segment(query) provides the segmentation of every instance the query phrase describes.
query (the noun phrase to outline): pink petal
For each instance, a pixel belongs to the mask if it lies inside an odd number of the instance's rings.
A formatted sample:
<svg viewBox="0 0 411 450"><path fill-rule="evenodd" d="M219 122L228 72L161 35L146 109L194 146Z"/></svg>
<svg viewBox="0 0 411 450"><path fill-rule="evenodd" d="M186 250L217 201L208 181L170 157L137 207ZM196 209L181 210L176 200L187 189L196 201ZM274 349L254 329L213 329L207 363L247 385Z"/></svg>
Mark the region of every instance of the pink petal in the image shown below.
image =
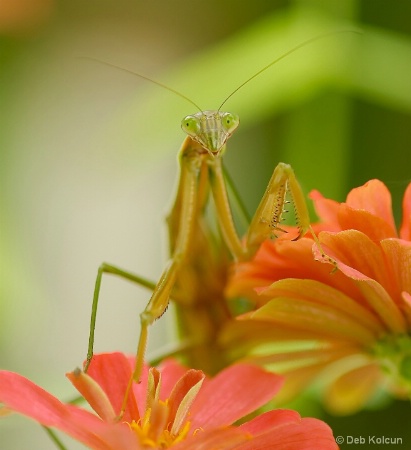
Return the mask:
<svg viewBox="0 0 411 450"><path fill-rule="evenodd" d="M193 436L189 437L179 444L171 448L174 450L224 450L237 449L239 444L250 440L250 436L243 432L238 427L229 427L227 428L223 428L207 430L199 429L197 433Z"/></svg>
<svg viewBox="0 0 411 450"><path fill-rule="evenodd" d="M78 369L73 372L66 374L67 377L86 400L96 413L106 422L114 422L116 415L110 402L106 394L96 382L89 376Z"/></svg>
<svg viewBox="0 0 411 450"><path fill-rule="evenodd" d="M280 409L270 411L260 415L253 419L239 426L240 430L246 431L250 433L254 436L262 434L275 428L294 423L298 423L301 419L300 415L296 411L292 410Z"/></svg>
<svg viewBox="0 0 411 450"><path fill-rule="evenodd" d="M114 353L99 354L94 356L88 370L87 374L93 378L97 382L107 395L117 415L120 413L126 389L132 374L132 370L129 362L127 358L124 354L118 352ZM138 407L134 395L129 395L125 413L122 420L129 422L133 420L138 421L140 417Z"/></svg>
<svg viewBox="0 0 411 450"><path fill-rule="evenodd" d="M186 418L189 409L194 400L195 396L200 388L205 376L203 372L198 370L190 369L183 376L176 384L169 398L169 403L170 409L169 416L169 420L173 425L172 432L178 433ZM175 426L177 430L173 430ZM176 419L178 423L175 423Z"/></svg>
<svg viewBox="0 0 411 450"><path fill-rule="evenodd" d="M395 232L396 228L394 218L392 212L391 195L388 189L381 181L375 179L369 181L362 186L354 189L348 194L346 203L352 208L367 211L378 217L382 218L391 228Z"/></svg>
<svg viewBox="0 0 411 450"><path fill-rule="evenodd" d="M176 384L184 375L187 372L188 368L179 363L177 360L171 358L165 360L161 362L160 370L162 375L161 387L161 391L160 398L164 400L170 397L171 392Z"/></svg>
<svg viewBox="0 0 411 450"><path fill-rule="evenodd" d="M123 424L110 425L102 421L95 415L72 405L65 405L44 390L25 378L12 372L0 371L0 402L4 403L7 407L21 414L28 416L43 425L49 427L54 427L64 432L93 449L98 450L125 450L127 449L117 445L112 445L104 437L114 426L118 435L131 435L130 431L127 425Z"/></svg>
<svg viewBox="0 0 411 450"><path fill-rule="evenodd" d="M411 240L411 182L407 188L404 195L403 202L403 214L402 223L400 229L400 236L402 239Z"/></svg>
<svg viewBox="0 0 411 450"><path fill-rule="evenodd" d="M225 426L229 425L247 414L252 412L271 400L282 384L282 377L266 371L257 366L246 364L236 364L224 370L202 387L191 409L192 417L192 426L194 429L200 427L204 428Z"/></svg>
<svg viewBox="0 0 411 450"><path fill-rule="evenodd" d="M339 450L331 431L328 425L321 421L316 419L308 418L301 419L299 415L293 411L283 410L275 410L266 413L247 423L241 426L240 429L249 431L253 434L258 433L253 439L238 446L235 450L260 450L264 449L287 450Z"/></svg>

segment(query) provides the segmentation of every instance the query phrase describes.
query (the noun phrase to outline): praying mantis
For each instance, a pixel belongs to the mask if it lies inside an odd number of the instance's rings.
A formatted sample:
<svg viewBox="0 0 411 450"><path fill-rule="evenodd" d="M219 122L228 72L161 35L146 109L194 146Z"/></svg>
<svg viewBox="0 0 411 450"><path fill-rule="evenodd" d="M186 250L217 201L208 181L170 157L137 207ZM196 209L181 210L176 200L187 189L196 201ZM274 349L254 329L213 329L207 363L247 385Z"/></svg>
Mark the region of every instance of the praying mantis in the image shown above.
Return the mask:
<svg viewBox="0 0 411 450"><path fill-rule="evenodd" d="M181 293L190 288L193 272L203 278L205 287L217 282L215 272L208 273L208 268L216 263L212 250L214 237L206 221L205 211L208 200L212 197L221 238L225 245L224 258L239 262L250 260L266 239L274 239L284 232L281 223L288 203L292 203L298 232L292 239L298 239L310 230L317 245L321 248L317 238L312 230L304 195L291 166L281 162L275 168L264 194L243 238L236 231L225 182L222 160L229 139L239 126L239 117L234 113L222 111L223 106L238 90L279 61L302 47L327 36L353 30L344 30L320 35L306 41L275 59L235 89L222 103L217 110L203 110L186 96L154 80L120 67L114 66L158 85L184 98L199 111L185 117L180 124L186 135L178 154L180 171L176 196L167 220L169 235L170 257L157 283L151 283L136 275L105 263L100 266L96 280L92 308L88 350L84 371L86 372L93 357L94 336L100 288L103 274L113 274L151 289L153 294L140 316L141 327L134 370L126 391L122 409L123 413L127 403L127 398L133 382L140 382L146 350L149 326L164 314L171 298L177 303L179 319L187 329L186 334L196 334L205 346L213 338L212 328L220 326L230 315L223 298L206 298L201 301L194 301ZM203 320L211 323L209 329L190 330L190 314L197 317L196 326ZM197 358L204 358L200 352Z"/></svg>

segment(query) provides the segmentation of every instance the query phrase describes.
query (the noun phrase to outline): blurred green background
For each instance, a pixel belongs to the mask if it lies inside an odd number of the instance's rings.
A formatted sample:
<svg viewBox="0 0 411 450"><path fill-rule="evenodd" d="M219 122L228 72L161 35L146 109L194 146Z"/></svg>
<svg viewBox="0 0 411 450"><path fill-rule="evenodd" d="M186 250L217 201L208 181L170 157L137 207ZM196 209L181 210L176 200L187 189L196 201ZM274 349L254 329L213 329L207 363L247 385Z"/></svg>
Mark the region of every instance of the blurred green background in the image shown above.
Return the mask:
<svg viewBox="0 0 411 450"><path fill-rule="evenodd" d="M205 109L215 109L243 81L286 51L312 37L330 31L361 29L364 34L344 33L322 39L294 53L241 89L224 107L241 115L241 127L230 141L225 162L251 212L255 208L275 165L281 160L293 166L305 191L317 188L325 195L342 201L349 190L373 177L383 180L392 191L396 219L400 220L402 194L411 177L411 2L404 0L301 0L205 1L71 0L1 0L0 7L0 368L22 373L61 398L70 398L73 391L62 375L82 363L86 351L91 300L98 265L105 260L155 280L167 253L163 218L170 203L176 175L176 155L183 138L179 120L194 112L189 104L170 93L119 70L79 58L87 55L143 73L184 93ZM138 334L138 315L148 299L148 293L120 280L105 278L96 333L96 351L134 351ZM409 404L396 402L386 410L368 411L350 418L327 418L336 435L404 437L404 445L395 448L411 448ZM55 448L40 427L15 416L0 423L1 449L29 448L45 450ZM150 352L174 338L170 321L162 320L156 323L150 335ZM83 448L67 439L69 449Z"/></svg>

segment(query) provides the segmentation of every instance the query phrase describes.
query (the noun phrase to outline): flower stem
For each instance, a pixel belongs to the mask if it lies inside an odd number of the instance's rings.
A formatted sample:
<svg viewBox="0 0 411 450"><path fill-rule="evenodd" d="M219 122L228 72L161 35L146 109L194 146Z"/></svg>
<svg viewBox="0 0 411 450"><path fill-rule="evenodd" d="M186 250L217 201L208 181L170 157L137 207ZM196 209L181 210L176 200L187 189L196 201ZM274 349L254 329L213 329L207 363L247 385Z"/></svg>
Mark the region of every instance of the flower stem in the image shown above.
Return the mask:
<svg viewBox="0 0 411 450"><path fill-rule="evenodd" d="M67 448L60 440L57 436L55 432L50 428L43 426L43 428L46 432L50 438L60 450L67 450Z"/></svg>

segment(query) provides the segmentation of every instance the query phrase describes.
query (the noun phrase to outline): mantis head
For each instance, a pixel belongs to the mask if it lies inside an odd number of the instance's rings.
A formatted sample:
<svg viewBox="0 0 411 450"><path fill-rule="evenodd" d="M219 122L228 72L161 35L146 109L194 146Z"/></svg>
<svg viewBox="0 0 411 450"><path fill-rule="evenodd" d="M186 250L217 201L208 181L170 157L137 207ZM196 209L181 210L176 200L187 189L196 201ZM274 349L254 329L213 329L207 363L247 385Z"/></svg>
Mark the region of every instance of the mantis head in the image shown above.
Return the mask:
<svg viewBox="0 0 411 450"><path fill-rule="evenodd" d="M181 125L184 132L188 134L191 138L197 142L213 156L218 156L224 147L227 140L237 128L239 124L239 116L232 113L212 110L210 111L201 111L195 114L186 116L182 121Z"/></svg>

